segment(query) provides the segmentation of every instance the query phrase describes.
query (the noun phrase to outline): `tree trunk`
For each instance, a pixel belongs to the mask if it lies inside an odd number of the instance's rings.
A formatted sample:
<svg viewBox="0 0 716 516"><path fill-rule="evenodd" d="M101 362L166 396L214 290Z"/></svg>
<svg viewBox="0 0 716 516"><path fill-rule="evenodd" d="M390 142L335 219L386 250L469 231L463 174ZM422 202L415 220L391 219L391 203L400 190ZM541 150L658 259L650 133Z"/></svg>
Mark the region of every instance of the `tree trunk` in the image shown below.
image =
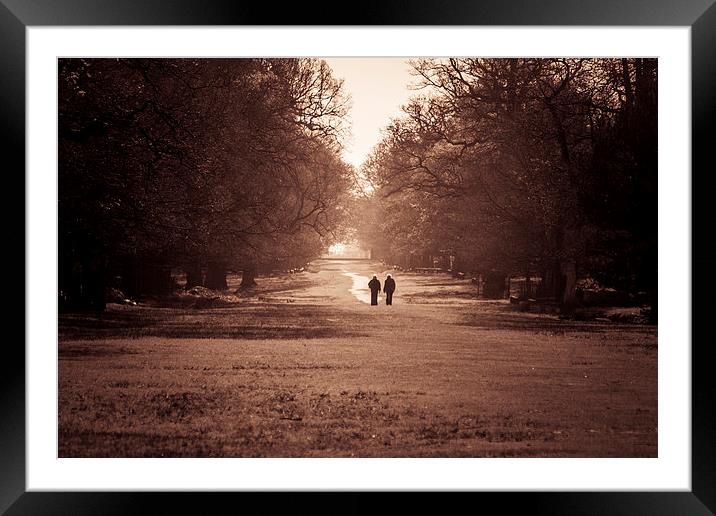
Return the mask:
<svg viewBox="0 0 716 516"><path fill-rule="evenodd" d="M563 278L559 262L555 261L545 268L542 273L542 279L538 291L538 297L560 302L564 290L563 285Z"/></svg>
<svg viewBox="0 0 716 516"><path fill-rule="evenodd" d="M255 280L257 272L257 268L255 264L249 264L244 267L242 274L242 281L239 288L242 290L251 288L257 285Z"/></svg>
<svg viewBox="0 0 716 516"><path fill-rule="evenodd" d="M561 298L562 312L569 313L573 312L576 305L576 266L574 262L570 260L562 264L562 272L564 284Z"/></svg>
<svg viewBox="0 0 716 516"><path fill-rule="evenodd" d="M87 260L82 268L81 300L80 305L91 310L102 311L106 308L106 299L105 295L106 283L105 279L106 271L106 260L104 256L100 255L94 255Z"/></svg>
<svg viewBox="0 0 716 516"><path fill-rule="evenodd" d="M506 275L501 272L489 272L484 275L483 292L483 297L490 299L501 299L505 298L505 293Z"/></svg>
<svg viewBox="0 0 716 516"><path fill-rule="evenodd" d="M206 287L213 290L225 290L228 288L226 280L226 264L222 262L209 262L205 282Z"/></svg>
<svg viewBox="0 0 716 516"><path fill-rule="evenodd" d="M135 298L144 295L163 295L171 293L173 286L173 282L171 274L171 268L165 265L155 263L151 260L145 258L141 258L134 256L122 267L122 274L121 289L124 294L130 298Z"/></svg>
<svg viewBox="0 0 716 516"><path fill-rule="evenodd" d="M547 286L548 282L548 274L546 269L542 268L539 273L541 278L541 280L538 285L536 291L536 298L543 298L548 297L548 290Z"/></svg>
<svg viewBox="0 0 716 516"><path fill-rule="evenodd" d="M187 267L186 274L186 290L196 286L204 286L204 280L201 268L199 264L193 264Z"/></svg>
<svg viewBox="0 0 716 516"><path fill-rule="evenodd" d="M171 273L171 268L166 265L155 265L148 270L149 274L150 288L152 294L159 295L167 295L172 293L173 287L173 281Z"/></svg>
<svg viewBox="0 0 716 516"><path fill-rule="evenodd" d="M74 258L69 267L69 275L70 279L65 290L65 297L64 301L65 307L71 310L82 306L83 278L83 264L78 258Z"/></svg>

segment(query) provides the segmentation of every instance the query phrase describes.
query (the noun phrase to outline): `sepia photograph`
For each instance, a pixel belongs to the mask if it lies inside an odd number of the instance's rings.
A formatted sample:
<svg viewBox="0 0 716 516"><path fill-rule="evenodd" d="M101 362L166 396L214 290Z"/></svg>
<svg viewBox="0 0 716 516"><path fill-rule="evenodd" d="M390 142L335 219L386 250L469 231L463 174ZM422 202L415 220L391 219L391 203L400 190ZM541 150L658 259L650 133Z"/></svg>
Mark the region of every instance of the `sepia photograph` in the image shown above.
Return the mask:
<svg viewBox="0 0 716 516"><path fill-rule="evenodd" d="M57 58L57 207L58 457L168 457L599 458L658 458L658 58L650 57L449 57Z"/></svg>

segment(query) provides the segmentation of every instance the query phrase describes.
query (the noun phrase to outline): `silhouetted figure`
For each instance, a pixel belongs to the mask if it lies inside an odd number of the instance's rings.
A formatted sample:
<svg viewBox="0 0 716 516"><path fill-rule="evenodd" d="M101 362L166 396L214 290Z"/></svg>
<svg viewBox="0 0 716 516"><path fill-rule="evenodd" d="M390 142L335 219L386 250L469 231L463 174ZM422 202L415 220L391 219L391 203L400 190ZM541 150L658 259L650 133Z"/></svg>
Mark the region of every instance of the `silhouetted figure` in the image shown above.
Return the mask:
<svg viewBox="0 0 716 516"><path fill-rule="evenodd" d="M396 286L395 281L389 273L384 282L383 290L386 295L386 305L392 305L392 299L394 291Z"/></svg>
<svg viewBox="0 0 716 516"><path fill-rule="evenodd" d="M381 284L376 275L369 281L368 286L371 291L371 305L378 305L378 294L381 290Z"/></svg>

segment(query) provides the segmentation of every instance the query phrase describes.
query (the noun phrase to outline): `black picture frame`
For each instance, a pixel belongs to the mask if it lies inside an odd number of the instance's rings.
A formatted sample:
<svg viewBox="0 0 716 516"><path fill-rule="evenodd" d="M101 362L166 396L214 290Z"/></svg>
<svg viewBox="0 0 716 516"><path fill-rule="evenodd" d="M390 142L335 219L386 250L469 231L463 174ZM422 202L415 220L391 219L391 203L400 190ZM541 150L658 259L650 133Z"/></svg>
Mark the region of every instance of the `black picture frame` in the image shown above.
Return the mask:
<svg viewBox="0 0 716 516"><path fill-rule="evenodd" d="M274 4L239 0L173 0L0 0L0 105L3 121L3 154L6 174L19 178L23 193L25 164L25 28L31 26L142 25L518 25L623 26L642 25L691 27L692 61L692 277L712 276L716 263L709 238L695 239L699 227L712 234L716 218L704 201L710 190L704 184L714 172L708 153L715 140L716 110L716 0L592 0L577 2L569 0L493 0L478 2L460 1L365 1L352 5L323 2ZM714 306L699 289L692 289L692 345L692 368L692 490L688 492L478 493L479 501L497 502L502 510L521 508L540 514L712 514L716 511L715 418L708 392L714 391L714 379L708 358L710 345L704 325ZM160 501L163 513L192 511L197 506L208 512L208 505L236 494L198 494L199 501L188 502L186 494L148 493L93 493L25 492L25 354L19 338L5 342L0 379L0 510L12 514L122 514L151 512L149 504ZM373 497L351 493L338 512L362 512L382 503ZM295 507L314 504L309 495L291 495L287 503ZM425 505L421 494L404 501L403 510ZM265 513L286 502L279 497L264 505ZM5 216L7 221L17 219L16 211Z"/></svg>

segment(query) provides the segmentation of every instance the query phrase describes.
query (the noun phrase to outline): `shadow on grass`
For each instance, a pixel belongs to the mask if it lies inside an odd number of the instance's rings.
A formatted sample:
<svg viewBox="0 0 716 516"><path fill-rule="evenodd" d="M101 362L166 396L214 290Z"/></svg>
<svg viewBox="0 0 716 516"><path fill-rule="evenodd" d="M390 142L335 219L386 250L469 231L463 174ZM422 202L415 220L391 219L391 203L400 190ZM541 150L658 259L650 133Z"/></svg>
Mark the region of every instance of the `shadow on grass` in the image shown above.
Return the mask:
<svg viewBox="0 0 716 516"><path fill-rule="evenodd" d="M620 323L609 321L584 321L565 319L561 319L555 315L530 312L520 312L512 305L500 303L491 302L478 304L474 312L464 314L462 324L483 329L502 330L519 330L559 335L569 332L609 333L620 332L656 334L658 328L652 325Z"/></svg>
<svg viewBox="0 0 716 516"><path fill-rule="evenodd" d="M232 338L243 339L302 339L363 336L360 317L350 314L336 315L335 311L326 306L313 306L262 304L241 307L200 310L170 308L111 306L103 313L89 313L60 314L58 331L60 341L151 337L191 339Z"/></svg>

